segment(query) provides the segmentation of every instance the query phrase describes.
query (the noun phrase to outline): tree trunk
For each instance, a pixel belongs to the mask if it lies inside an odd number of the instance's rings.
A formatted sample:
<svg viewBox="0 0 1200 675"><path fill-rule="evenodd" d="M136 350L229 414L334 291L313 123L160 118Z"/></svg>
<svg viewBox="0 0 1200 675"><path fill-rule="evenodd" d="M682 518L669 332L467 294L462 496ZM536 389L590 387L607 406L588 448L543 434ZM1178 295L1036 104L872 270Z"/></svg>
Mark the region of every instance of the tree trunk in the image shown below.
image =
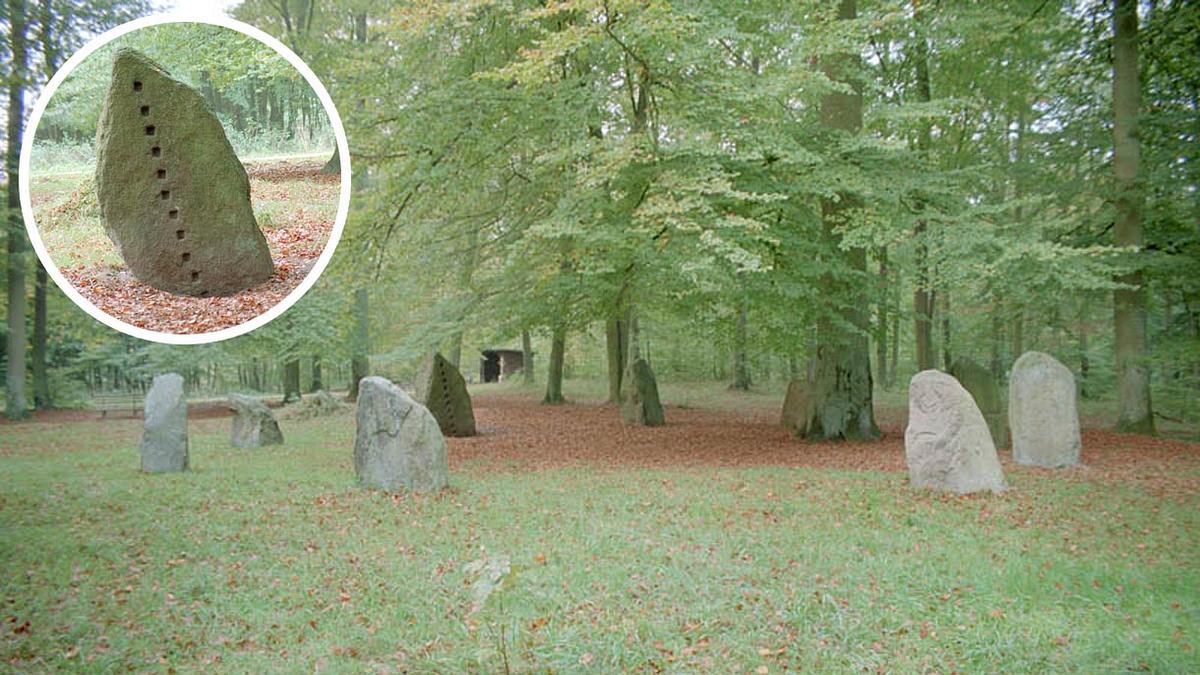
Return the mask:
<svg viewBox="0 0 1200 675"><path fill-rule="evenodd" d="M8 0L9 46L11 61L9 68L7 121L7 147L6 154L7 200L6 205L8 230L7 243L7 326L6 418L13 419L23 418L28 413L25 388L26 366L26 275L25 264L26 238L20 206L18 169L24 112L24 96L27 62L25 8L24 0Z"/></svg>
<svg viewBox="0 0 1200 675"><path fill-rule="evenodd" d="M565 353L565 335L566 331L564 326L559 325L553 328L551 350L548 371L547 387L543 401L544 404L559 404L564 403L565 399L562 392L563 368Z"/></svg>
<svg viewBox="0 0 1200 675"><path fill-rule="evenodd" d="M36 270L33 337L32 346L32 368L35 408L41 410L53 408L47 365L47 273L39 260Z"/></svg>
<svg viewBox="0 0 1200 675"><path fill-rule="evenodd" d="M887 251L884 247L880 252L879 269L879 298L876 305L876 324L875 338L877 371L886 388L890 388L886 375L888 371L888 304L890 300L887 293L889 271Z"/></svg>
<svg viewBox="0 0 1200 675"><path fill-rule="evenodd" d="M950 317L951 307L950 292L944 288L940 295L942 304L942 314L941 318L942 328L942 344L943 370L949 372L952 364L951 325Z"/></svg>
<svg viewBox="0 0 1200 675"><path fill-rule="evenodd" d="M360 288L355 291L354 300L355 328L352 360L351 361L351 381L349 385L348 400L353 401L357 400L359 385L360 380L369 374L369 335L368 292L366 288Z"/></svg>
<svg viewBox="0 0 1200 675"><path fill-rule="evenodd" d="M916 283L914 293L914 327L915 355L918 371L933 369L935 365L935 355L933 341L935 298L929 266L927 240L928 236L926 220L919 217L915 228L914 237L916 241ZM914 43L913 56L916 79L916 97L919 102L927 103L931 101L931 87L928 66L928 46L919 13L917 16L918 33ZM928 161L932 141L932 131L929 123L924 123L918 137L918 153ZM924 210L924 203L918 203L918 210Z"/></svg>
<svg viewBox="0 0 1200 675"><path fill-rule="evenodd" d="M323 389L322 366L321 357L318 353L311 356L311 360L312 378L310 392L316 392Z"/></svg>
<svg viewBox="0 0 1200 675"><path fill-rule="evenodd" d="M862 440L879 438L879 430L874 421L868 315L864 303L851 301L851 297L862 294L861 288L839 285L831 273L822 280L830 296L845 304L828 306L817 323L818 339L811 395L812 401L807 437L814 440ZM850 84L852 92L833 92L825 95L821 103L821 119L825 126L853 135L859 134L862 123L862 97L857 85L858 55L851 53L842 53L826 58L821 67L832 80ZM841 250L836 230L847 213L859 205L855 195L846 193L839 199L822 199L822 219L823 235L831 251ZM853 247L842 254L842 262L865 278L867 268L866 250ZM838 20L853 20L856 15L856 0L840 0ZM853 329L847 329L830 315L838 311Z"/></svg>
<svg viewBox="0 0 1200 675"><path fill-rule="evenodd" d="M608 320L606 326L606 339L608 382L608 396L607 403L621 403L621 387L625 364L625 359L628 348L628 331L621 314L620 310L614 310L614 314Z"/></svg>
<svg viewBox="0 0 1200 675"><path fill-rule="evenodd" d="M742 391L748 391L752 383L748 365L747 348L747 309L744 297L740 302L737 313L734 338L733 379L731 389Z"/></svg>
<svg viewBox="0 0 1200 675"><path fill-rule="evenodd" d="M524 384L531 385L535 382L534 367L534 357L532 347L531 336L529 330L522 330L522 374Z"/></svg>
<svg viewBox="0 0 1200 675"><path fill-rule="evenodd" d="M1137 120L1140 104L1138 50L1137 0L1114 0L1113 78L1112 93L1114 112L1114 165L1116 194L1115 243L1119 246L1141 248L1143 242L1142 211L1143 196L1139 184L1140 145ZM1150 395L1150 372L1147 362L1146 333L1146 302L1141 269L1136 269L1118 279L1133 288L1114 290L1115 350L1119 412L1116 427L1119 431L1153 434L1155 430Z"/></svg>
<svg viewBox="0 0 1200 675"><path fill-rule="evenodd" d="M284 391L284 403L289 403L301 401L300 368L300 361L298 357L288 358L284 365L284 375L283 379Z"/></svg>

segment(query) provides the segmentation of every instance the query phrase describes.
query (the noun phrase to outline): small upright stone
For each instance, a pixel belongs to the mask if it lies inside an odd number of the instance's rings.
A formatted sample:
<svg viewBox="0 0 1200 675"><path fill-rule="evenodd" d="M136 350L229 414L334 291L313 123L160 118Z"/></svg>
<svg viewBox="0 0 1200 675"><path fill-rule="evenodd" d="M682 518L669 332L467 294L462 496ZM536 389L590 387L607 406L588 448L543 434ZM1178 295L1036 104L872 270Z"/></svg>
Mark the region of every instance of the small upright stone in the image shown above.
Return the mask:
<svg viewBox="0 0 1200 675"><path fill-rule="evenodd" d="M106 232L135 277L156 288L173 293L194 296L230 295L269 280L274 270L269 248L252 211L249 179L217 119L197 91L170 76L164 69L134 49L120 48L114 54L111 81L100 116L96 141L96 190Z"/></svg>
<svg viewBox="0 0 1200 675"><path fill-rule="evenodd" d="M988 490L996 492L1005 490L1003 474L986 422L970 394L951 375L935 370L926 370L914 376L909 387L909 421L905 436L905 452L912 486L963 494Z"/></svg>
<svg viewBox="0 0 1200 675"><path fill-rule="evenodd" d="M443 434L450 437L467 437L476 435L476 427L471 399L464 379L458 369L439 353L434 353L423 365L416 380L415 399L429 410L437 421Z"/></svg>
<svg viewBox="0 0 1200 675"><path fill-rule="evenodd" d="M356 417L356 436L354 452L354 467L359 480L364 486L395 492L407 489L416 492L438 491L448 485L448 465L446 441L433 415L393 383L382 377L370 376L360 380Z"/></svg>
<svg viewBox="0 0 1200 675"><path fill-rule="evenodd" d="M238 394L230 394L228 398L229 407L234 411L231 434L231 444L238 448L254 448L269 445L282 444L283 437L277 422L270 408L258 399Z"/></svg>
<svg viewBox="0 0 1200 675"><path fill-rule="evenodd" d="M1048 354L1032 351L1022 355L1013 366L1010 382L1008 419L1012 434L1013 457L1015 462L1053 468L1077 465L1080 459L1081 440L1076 398L1076 387L1073 375L1063 364Z"/></svg>
<svg viewBox="0 0 1200 675"><path fill-rule="evenodd" d="M781 414L781 425L790 430L797 436L803 436L807 434L809 421L811 417L811 398L808 391L808 385L806 381L797 379L790 382L787 391Z"/></svg>
<svg viewBox="0 0 1200 675"><path fill-rule="evenodd" d="M659 426L665 424L664 413L659 398L655 376L646 359L639 358L631 363L625 374L625 380L628 385L621 409L622 418L626 423L648 426Z"/></svg>
<svg viewBox="0 0 1200 675"><path fill-rule="evenodd" d="M972 396L984 417L992 436L996 448L1007 447L1009 443L1008 424L1001 390L991 372L970 358L960 357L953 362L950 372Z"/></svg>
<svg viewBox="0 0 1200 675"><path fill-rule="evenodd" d="M154 473L186 471L189 466L187 424L187 406L183 388L183 378L175 373L167 373L155 377L144 404L144 432L140 450L142 472Z"/></svg>

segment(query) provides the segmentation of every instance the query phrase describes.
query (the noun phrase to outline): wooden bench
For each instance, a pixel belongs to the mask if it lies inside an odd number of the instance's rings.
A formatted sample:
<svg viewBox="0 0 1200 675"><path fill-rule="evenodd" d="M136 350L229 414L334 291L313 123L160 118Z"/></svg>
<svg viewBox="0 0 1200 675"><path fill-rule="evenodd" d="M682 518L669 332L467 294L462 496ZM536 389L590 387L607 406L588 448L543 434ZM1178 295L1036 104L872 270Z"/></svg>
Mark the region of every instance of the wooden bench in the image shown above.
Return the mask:
<svg viewBox="0 0 1200 675"><path fill-rule="evenodd" d="M101 417L105 419L110 411L116 413L126 411L135 417L141 416L144 400L144 395L138 392L110 392L93 396L91 400L91 407L101 412Z"/></svg>

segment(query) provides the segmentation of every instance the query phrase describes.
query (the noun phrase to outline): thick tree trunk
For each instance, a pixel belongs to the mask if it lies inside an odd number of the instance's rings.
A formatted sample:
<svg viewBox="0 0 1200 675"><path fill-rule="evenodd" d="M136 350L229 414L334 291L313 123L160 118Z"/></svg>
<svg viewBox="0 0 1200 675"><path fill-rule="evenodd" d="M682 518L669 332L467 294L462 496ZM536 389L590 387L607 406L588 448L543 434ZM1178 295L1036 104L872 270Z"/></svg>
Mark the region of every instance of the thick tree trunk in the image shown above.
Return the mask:
<svg viewBox="0 0 1200 675"><path fill-rule="evenodd" d="M544 404L560 404L566 402L562 392L563 372L563 367L565 355L565 343L566 331L565 327L560 325L553 328L551 350L548 371L547 387L543 401Z"/></svg>
<svg viewBox="0 0 1200 675"><path fill-rule="evenodd" d="M529 330L522 330L522 374L524 384L529 385L533 384L535 380L534 359L531 337Z"/></svg>
<svg viewBox="0 0 1200 675"><path fill-rule="evenodd" d="M628 348L628 336L627 327L618 309L608 320L606 326L606 339L608 386L608 403L620 403L622 379L625 367L625 359Z"/></svg>
<svg viewBox="0 0 1200 675"><path fill-rule="evenodd" d="M1140 104L1138 50L1137 44L1138 22L1136 0L1114 0L1113 19L1114 23L1113 56L1114 155L1113 160L1116 194L1115 243L1120 246L1141 248L1143 243L1142 210L1143 199L1139 183L1140 145L1137 120ZM1151 434L1155 431L1150 394L1150 371L1147 361L1146 332L1146 303L1141 270L1135 270L1118 279L1133 288L1114 291L1115 350L1119 412L1116 428L1121 431Z"/></svg>
<svg viewBox="0 0 1200 675"><path fill-rule="evenodd" d="M348 400L353 401L357 400L359 385L360 380L369 374L369 333L368 292L366 288L360 288L355 291L354 300L355 328L353 350L353 355L351 361L351 380L349 385Z"/></svg>
<svg viewBox="0 0 1200 675"><path fill-rule="evenodd" d="M8 0L8 9L10 65L8 88L6 172L7 176L7 198L6 205L8 230L7 245L7 326L6 418L17 419L24 417L28 413L25 388L26 366L26 238L20 206L18 167L24 116L24 97L27 61L25 7L23 0Z"/></svg>
<svg viewBox="0 0 1200 675"><path fill-rule="evenodd" d="M747 309L743 298L737 312L734 339L733 370L733 382L730 389L748 391L752 385L748 362L747 347Z"/></svg>
<svg viewBox="0 0 1200 675"><path fill-rule="evenodd" d="M824 282L830 296L843 303L841 307L829 306L818 321L818 346L816 351L811 393L812 401L807 437L814 440L842 439L861 440L878 438L879 430L874 421L870 350L868 336L869 322L866 304L849 300L862 290L851 287L836 288L832 275L826 275ZM844 53L827 58L822 68L832 79L851 84L852 92L835 92L825 95L821 104L821 119L825 126L856 135L862 126L862 97L854 83L857 79L858 58L856 54ZM856 196L846 193L836 200L822 199L823 234L831 250L839 250L836 228L841 224L846 212L858 206ZM844 252L843 263L865 277L867 270L867 258L865 249L854 248ZM853 20L856 15L856 0L840 0L838 20ZM847 330L829 314L839 311L854 330Z"/></svg>
<svg viewBox="0 0 1200 675"><path fill-rule="evenodd" d="M284 403L289 403L301 401L300 368L300 361L297 356L296 358L291 358L285 362L283 382L284 387Z"/></svg>

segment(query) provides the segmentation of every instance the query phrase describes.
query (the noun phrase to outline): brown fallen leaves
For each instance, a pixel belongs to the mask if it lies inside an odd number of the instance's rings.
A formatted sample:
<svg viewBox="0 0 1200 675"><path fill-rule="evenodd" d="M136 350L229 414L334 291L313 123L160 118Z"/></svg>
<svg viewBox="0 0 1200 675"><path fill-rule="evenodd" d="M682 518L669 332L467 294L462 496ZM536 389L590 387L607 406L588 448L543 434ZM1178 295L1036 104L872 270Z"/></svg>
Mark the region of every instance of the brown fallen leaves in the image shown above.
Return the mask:
<svg viewBox="0 0 1200 675"><path fill-rule="evenodd" d="M774 410L741 414L694 409L668 408L666 426L654 428L626 426L614 407L591 402L547 407L527 397L487 393L473 395L479 437L449 439L452 464L467 463L485 470L524 471L575 465L659 468L686 466L790 466L840 470L906 472L902 427L884 425L884 439L869 443L811 443L798 440L778 425L778 415ZM1006 475L1016 485L1026 478L1054 477L1061 480L1134 485L1161 496L1184 497L1200 491L1200 444L1097 430L1084 431L1083 466L1071 469L1050 470L1012 464L1009 449L999 451Z"/></svg>
<svg viewBox="0 0 1200 675"><path fill-rule="evenodd" d="M328 241L333 224L332 209L322 210L301 205L289 209L263 228L276 270L271 280L232 296L199 298L176 295L156 289L134 278L126 266L63 267L62 271L70 283L87 299L104 312L129 324L154 331L179 334L207 333L239 325L265 312L280 302L299 285L312 269ZM287 201L290 195L310 184L317 187L335 201L339 177L319 173L322 164L309 162L302 164L252 165L248 171L251 178L252 196L256 203L268 200Z"/></svg>

